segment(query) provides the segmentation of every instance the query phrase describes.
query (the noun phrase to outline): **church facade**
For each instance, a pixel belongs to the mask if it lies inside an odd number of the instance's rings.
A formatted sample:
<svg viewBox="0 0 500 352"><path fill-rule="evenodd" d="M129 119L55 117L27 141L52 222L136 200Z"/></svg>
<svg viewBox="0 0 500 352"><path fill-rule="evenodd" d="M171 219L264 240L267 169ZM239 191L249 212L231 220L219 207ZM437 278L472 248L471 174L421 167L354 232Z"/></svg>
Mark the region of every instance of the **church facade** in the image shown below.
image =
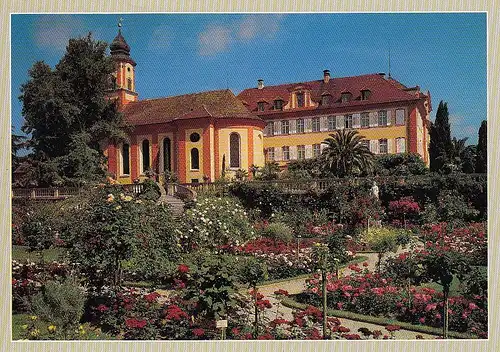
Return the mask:
<svg viewBox="0 0 500 352"><path fill-rule="evenodd" d="M428 148L429 140L428 128L430 121L431 101L430 92L422 93L419 87L407 87L385 74L376 74L339 78L331 78L330 71L325 70L320 80L265 87L261 79L256 88L244 89L237 97L229 90L218 90L163 98L139 100L135 87L135 62L130 55L130 49L120 31L109 47L117 70L110 81L109 99L117 99L126 122L132 128L126 140L119 142L108 141L104 151L108 161L108 170L120 183L132 183L147 177L151 171L159 175L176 175L180 183L213 182L224 174L232 178L238 170L245 170L251 178L252 166L261 167L268 161L277 161L283 168L291 161L311 158L320 155L325 146L321 142L338 129L356 129L364 136L367 147L375 154L389 154L409 152L420 154L424 161L429 164Z"/></svg>
<svg viewBox="0 0 500 352"><path fill-rule="evenodd" d="M138 100L135 84L134 68L136 64L130 56L130 49L120 31L110 46L111 56L115 60L116 72L112 79L112 89L108 92L110 99L117 99L126 122L132 129L125 141L117 142L109 141L105 149L105 154L108 160L108 170L121 183L131 183L145 178L149 171L161 175L175 174L181 183L213 182L224 173L231 177L239 170L249 170L253 165L259 167L264 165L264 142L263 137L264 121L250 112L238 98L229 90L212 91L155 99Z"/></svg>

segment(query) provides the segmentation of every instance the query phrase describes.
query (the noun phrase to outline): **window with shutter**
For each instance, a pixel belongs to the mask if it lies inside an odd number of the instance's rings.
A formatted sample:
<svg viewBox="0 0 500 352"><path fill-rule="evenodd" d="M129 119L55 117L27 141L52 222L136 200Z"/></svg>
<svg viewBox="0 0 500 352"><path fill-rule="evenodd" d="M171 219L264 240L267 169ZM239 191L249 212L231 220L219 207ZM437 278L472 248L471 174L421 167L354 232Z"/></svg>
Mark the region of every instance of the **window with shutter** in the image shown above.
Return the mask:
<svg viewBox="0 0 500 352"><path fill-rule="evenodd" d="M369 115L369 127L377 127L378 125L378 117L376 112L370 112Z"/></svg>
<svg viewBox="0 0 500 352"><path fill-rule="evenodd" d="M383 110L378 112L378 126L386 126L387 124L387 111Z"/></svg>
<svg viewBox="0 0 500 352"><path fill-rule="evenodd" d="M289 129L289 122L288 120L285 120L281 121L281 134L289 134L290 130Z"/></svg>
<svg viewBox="0 0 500 352"><path fill-rule="evenodd" d="M370 118L369 113L362 113L361 116L361 128L366 128L370 127Z"/></svg>
<svg viewBox="0 0 500 352"><path fill-rule="evenodd" d="M352 128L353 124L353 115L346 115L345 118L345 128L348 129Z"/></svg>
<svg viewBox="0 0 500 352"><path fill-rule="evenodd" d="M296 122L296 127L297 133L304 133L305 129L305 126L304 119L297 119Z"/></svg>
<svg viewBox="0 0 500 352"><path fill-rule="evenodd" d="M305 158L305 145L300 145L298 146L297 147L297 159L300 160L304 160Z"/></svg>
<svg viewBox="0 0 500 352"><path fill-rule="evenodd" d="M322 116L320 119L320 130L323 132L328 130L328 117L326 116Z"/></svg>
<svg viewBox="0 0 500 352"><path fill-rule="evenodd" d="M320 132L320 118L313 118L312 121L312 132Z"/></svg>
<svg viewBox="0 0 500 352"><path fill-rule="evenodd" d="M269 147L271 148L267 148L267 160L270 161L274 161L275 159L274 147Z"/></svg>
<svg viewBox="0 0 500 352"><path fill-rule="evenodd" d="M312 145L306 145L305 148L305 158L308 159L312 158L312 153L313 155L312 149Z"/></svg>
<svg viewBox="0 0 500 352"><path fill-rule="evenodd" d="M290 150L289 146L283 146L282 149L282 160L287 161L291 160L290 159Z"/></svg>
<svg viewBox="0 0 500 352"><path fill-rule="evenodd" d="M387 154L388 152L388 143L387 139L380 139L379 142L379 153L382 154Z"/></svg>
<svg viewBox="0 0 500 352"><path fill-rule="evenodd" d="M329 116L328 119L328 130L331 131L335 130L336 128L336 117L334 116Z"/></svg>
<svg viewBox="0 0 500 352"><path fill-rule="evenodd" d="M320 156L321 152L321 145L319 144L313 144L313 157L317 157Z"/></svg>
<svg viewBox="0 0 500 352"><path fill-rule="evenodd" d="M289 120L290 130L290 134L294 134L296 133L297 125L297 120Z"/></svg>

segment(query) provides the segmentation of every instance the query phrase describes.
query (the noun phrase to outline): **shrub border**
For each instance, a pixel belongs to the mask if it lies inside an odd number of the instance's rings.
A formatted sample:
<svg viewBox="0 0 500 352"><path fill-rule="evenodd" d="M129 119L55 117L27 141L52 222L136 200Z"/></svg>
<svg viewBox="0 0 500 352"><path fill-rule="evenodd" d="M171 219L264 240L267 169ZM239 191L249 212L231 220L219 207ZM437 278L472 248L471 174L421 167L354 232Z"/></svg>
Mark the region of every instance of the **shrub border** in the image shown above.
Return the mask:
<svg viewBox="0 0 500 352"><path fill-rule="evenodd" d="M314 274L314 272L310 272L312 273L303 274L293 277L280 279L276 279L263 281L259 283L258 287L268 286L273 284L292 281L300 279L310 278L309 277ZM339 266L339 270L347 267L350 265L360 263L365 261L369 259L365 256L356 256L355 258L347 263L343 264Z"/></svg>
<svg viewBox="0 0 500 352"><path fill-rule="evenodd" d="M393 319L377 317L355 313L347 311L336 310L329 308L328 311L328 315L340 318L343 318L382 326L393 325L397 325L405 330L419 332L437 336L442 336L442 329L420 325L415 325L410 323L397 321ZM285 307L304 310L310 305L298 302L291 298L284 298L281 302ZM471 334L452 331L448 331L448 336L457 339L471 339L478 340L477 336Z"/></svg>

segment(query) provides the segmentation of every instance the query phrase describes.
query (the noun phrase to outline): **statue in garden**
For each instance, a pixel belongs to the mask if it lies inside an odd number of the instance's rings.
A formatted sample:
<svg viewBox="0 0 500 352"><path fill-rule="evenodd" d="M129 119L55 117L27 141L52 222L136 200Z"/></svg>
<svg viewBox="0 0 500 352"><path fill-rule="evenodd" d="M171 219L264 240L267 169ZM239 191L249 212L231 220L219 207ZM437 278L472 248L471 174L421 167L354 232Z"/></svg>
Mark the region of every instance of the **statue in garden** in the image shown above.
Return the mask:
<svg viewBox="0 0 500 352"><path fill-rule="evenodd" d="M376 183L376 181L373 181L373 186L371 188L371 192L373 196L377 199L379 199L379 188Z"/></svg>

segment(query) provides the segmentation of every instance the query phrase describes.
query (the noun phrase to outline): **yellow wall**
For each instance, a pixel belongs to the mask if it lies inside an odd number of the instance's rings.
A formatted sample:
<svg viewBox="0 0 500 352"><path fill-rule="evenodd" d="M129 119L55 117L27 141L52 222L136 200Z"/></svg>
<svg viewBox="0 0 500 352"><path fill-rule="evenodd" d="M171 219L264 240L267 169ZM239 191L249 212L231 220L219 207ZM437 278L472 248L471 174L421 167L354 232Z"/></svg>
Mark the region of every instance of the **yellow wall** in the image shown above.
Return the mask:
<svg viewBox="0 0 500 352"><path fill-rule="evenodd" d="M222 163L223 155L225 155L226 169L229 169L230 156L229 155L229 137L231 133L235 132L240 135L241 150L240 161L240 168L244 170L248 170L249 166L248 161L248 136L246 128L225 128L219 130L219 160L217 161L219 164L219 169L222 170ZM227 176L233 178L235 170L229 170L225 172Z"/></svg>
<svg viewBox="0 0 500 352"><path fill-rule="evenodd" d="M262 131L253 129L253 134L253 157L254 159L253 164L260 167L264 166L265 162L264 153L264 144L263 135Z"/></svg>
<svg viewBox="0 0 500 352"><path fill-rule="evenodd" d="M327 132L306 133L272 136L264 137L264 148L273 147L319 144L329 137L329 134L335 133L335 131L329 131ZM358 129L359 133L368 140L376 140L384 138L391 139L402 137L407 138L406 126L391 126L387 127Z"/></svg>
<svg viewBox="0 0 500 352"><path fill-rule="evenodd" d="M185 141L186 158L185 162L186 166L186 182L190 183L192 179L198 179L199 182L203 182L203 162L204 158L203 153L203 142L204 144L203 135L203 129L202 128L198 129L189 129L185 130ZM195 171L191 170L191 148L197 148L199 152L199 170ZM197 142L191 142L190 135L195 132L200 135L200 140Z"/></svg>

